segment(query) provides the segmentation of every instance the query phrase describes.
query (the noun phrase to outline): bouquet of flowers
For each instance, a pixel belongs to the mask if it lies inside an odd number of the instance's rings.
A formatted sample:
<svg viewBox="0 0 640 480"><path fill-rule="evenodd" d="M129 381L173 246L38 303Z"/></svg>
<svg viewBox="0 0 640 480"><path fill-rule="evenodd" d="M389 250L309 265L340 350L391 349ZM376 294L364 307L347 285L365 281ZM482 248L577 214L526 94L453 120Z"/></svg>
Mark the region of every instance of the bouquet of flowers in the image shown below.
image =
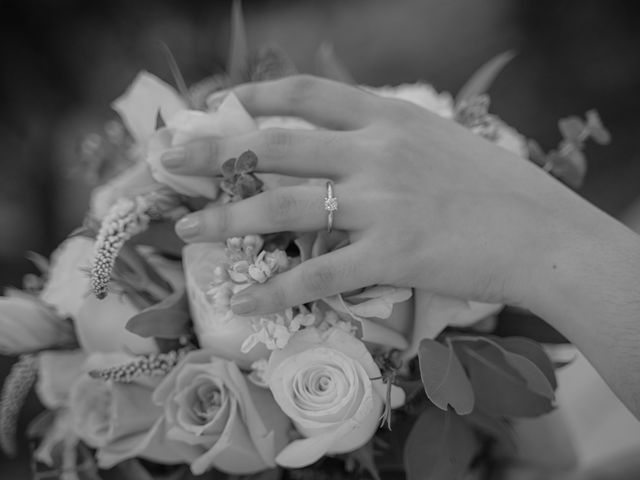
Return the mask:
<svg viewBox="0 0 640 480"><path fill-rule="evenodd" d="M109 122L102 135L92 135L82 144L82 160L96 183L85 222L48 259L33 256L43 275L26 277L24 290L9 289L0 300L0 352L20 356L4 385L0 407L0 446L9 455L15 451L16 418L32 384L47 411L34 421L28 432L39 442L34 452L34 475L54 471L62 478L101 478L109 468L123 478L299 479L349 478L466 479L487 477L493 467L517 455L512 426L516 418L540 416L554 409L554 364L539 344L527 338L500 338L490 334L501 306L431 295L413 296L411 289L379 285L318 300L271 315L248 318L236 317L229 307L232 295L310 258L344 246L349 240L342 232L292 232L227 239L226 243L183 244L172 230L177 219L210 203L232 202L284 184L303 183L300 179L255 173L258 156L248 149L225 161L219 181L174 175L163 168L159 157L168 149L202 137L234 135L271 127L317 128L297 118L252 118L230 89L236 83L271 79L295 73L295 68L280 49L272 47L249 51L239 6L234 4L229 73L210 77L188 88L169 52L177 90L149 73L141 72L127 91L112 104L122 121ZM376 94L406 100L433 111L534 162L573 186L579 184L585 171L583 147L588 137L605 144L609 137L595 112L588 112L586 122L574 116L559 123L564 138L557 149L546 153L489 112L488 85L512 55L504 53L478 71L455 99L424 84L368 89ZM326 45L319 52L320 73L343 82L352 79Z"/></svg>

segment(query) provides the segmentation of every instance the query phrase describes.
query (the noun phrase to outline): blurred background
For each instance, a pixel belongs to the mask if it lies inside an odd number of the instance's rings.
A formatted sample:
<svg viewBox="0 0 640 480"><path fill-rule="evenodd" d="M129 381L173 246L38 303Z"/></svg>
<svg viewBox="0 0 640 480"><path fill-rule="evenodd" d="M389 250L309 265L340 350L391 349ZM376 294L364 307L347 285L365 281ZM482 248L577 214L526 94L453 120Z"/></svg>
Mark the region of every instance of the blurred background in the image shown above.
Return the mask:
<svg viewBox="0 0 640 480"><path fill-rule="evenodd" d="M424 80L454 94L476 68L501 51L514 50L518 53L491 88L492 112L547 149L554 148L560 138L557 119L596 107L614 139L609 147L588 146L589 172L580 194L611 214L640 224L640 207L633 202L640 196L640 54L640 17L633 2L585 0L493 0L489 3L470 0L261 0L243 0L249 38L253 47L273 42L284 48L301 72L314 73L314 55L321 42L330 42L357 82L377 86ZM115 116L108 106L143 68L171 82L170 71L158 45L160 39L170 47L188 84L223 70L228 49L230 1L151 0L95 2L63 0L0 1L0 285L20 285L23 274L35 270L23 256L28 249L47 255L69 232L81 223L90 190L76 174L78 143L85 133L101 129L105 121ZM21 478L27 467L24 457L13 464L15 471L0 456L0 478ZM8 358L0 363L0 379L9 370ZM34 399L29 408L38 408Z"/></svg>

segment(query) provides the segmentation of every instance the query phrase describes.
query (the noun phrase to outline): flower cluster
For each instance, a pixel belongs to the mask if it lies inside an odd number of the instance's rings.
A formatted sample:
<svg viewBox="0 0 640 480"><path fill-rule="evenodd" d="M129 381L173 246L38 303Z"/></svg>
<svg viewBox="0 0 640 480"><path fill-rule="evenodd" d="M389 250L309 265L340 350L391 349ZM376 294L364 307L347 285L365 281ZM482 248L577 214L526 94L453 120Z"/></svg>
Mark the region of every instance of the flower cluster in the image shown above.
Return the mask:
<svg viewBox="0 0 640 480"><path fill-rule="evenodd" d="M257 154L247 150L222 163L222 179L179 176L164 169L159 158L168 150L202 137L238 135L269 127L316 128L293 118L252 118L233 93L222 90L247 75L231 71L229 78L217 78L180 93L149 73L142 72L114 106L130 134L131 164L95 189L87 216L101 223L96 236L81 230L56 251L41 286L0 300L0 352L23 355L6 387L21 400L38 373L36 391L55 417L35 456L54 467L69 461L70 443L84 442L95 450L98 467L108 469L135 457L162 464L187 464L196 476L212 469L232 475L246 475L280 467L294 469L311 468L330 455L371 470L375 464L372 451L382 423L402 422L397 439L375 445L398 443L406 449L432 447L417 427L426 417L454 426L464 445L471 445L460 468L469 468L482 440L497 433L504 417L540 415L552 409L555 380L551 364L536 344L518 339L503 341L475 335L503 306L477 303L380 284L286 309L282 312L247 319L232 313L231 297L254 284L260 284L310 258L344 246L344 238L324 232L288 232L269 236L247 235L216 243L180 244L173 232L174 220L194 208L239 200L294 179L256 174ZM424 83L369 90L376 94L406 100L467 127L474 132L524 157L528 151L526 139L489 112L489 98L481 92L458 101ZM559 162L551 158L575 156L588 136L604 143L607 134L592 112L585 123L564 123L565 142L543 162ZM5 395L0 405L0 446L10 451L19 406ZM289 63L278 66L279 50L262 56L271 63L255 67L249 79L291 70ZM480 415L492 415L491 432L478 433L463 419L476 408ZM503 400L495 378L509 378L520 399L516 408ZM467 330L468 336L447 336L447 327ZM413 456L406 454L404 467L413 472ZM118 280L118 293L107 296L113 279ZM64 439L63 460L54 457ZM456 462L456 452L447 452L446 461Z"/></svg>

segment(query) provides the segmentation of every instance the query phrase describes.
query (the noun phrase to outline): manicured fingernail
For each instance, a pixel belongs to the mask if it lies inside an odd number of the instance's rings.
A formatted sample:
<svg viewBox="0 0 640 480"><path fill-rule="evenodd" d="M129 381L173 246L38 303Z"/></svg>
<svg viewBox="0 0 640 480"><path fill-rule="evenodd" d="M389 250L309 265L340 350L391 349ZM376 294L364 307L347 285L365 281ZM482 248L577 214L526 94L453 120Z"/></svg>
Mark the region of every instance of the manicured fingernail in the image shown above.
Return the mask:
<svg viewBox="0 0 640 480"><path fill-rule="evenodd" d="M178 167L183 164L186 157L186 152L184 147L177 147L169 150L164 153L161 157L161 161L162 165L169 169Z"/></svg>
<svg viewBox="0 0 640 480"><path fill-rule="evenodd" d="M201 227L201 223L198 214L191 214L193 215L188 215L179 220L176 224L176 231L178 235L184 238L192 237L198 234Z"/></svg>
<svg viewBox="0 0 640 480"><path fill-rule="evenodd" d="M255 298L247 294L239 294L231 298L230 306L233 312L240 315L248 314L255 310L257 303Z"/></svg>

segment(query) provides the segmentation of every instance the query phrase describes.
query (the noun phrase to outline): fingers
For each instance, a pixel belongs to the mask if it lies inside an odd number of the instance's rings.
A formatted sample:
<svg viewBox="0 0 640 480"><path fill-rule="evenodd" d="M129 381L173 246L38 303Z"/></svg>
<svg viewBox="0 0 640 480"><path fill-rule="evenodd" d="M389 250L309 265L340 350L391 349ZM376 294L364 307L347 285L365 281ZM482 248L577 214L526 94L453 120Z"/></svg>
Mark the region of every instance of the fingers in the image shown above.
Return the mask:
<svg viewBox="0 0 640 480"><path fill-rule="evenodd" d="M253 234L263 234L293 230L301 232L321 230L327 227L327 213L324 208L324 199L327 193L324 185L307 185L278 188L237 202L219 205L187 215L177 223L176 230L182 239L189 242L221 241L231 237ZM336 195L339 203L339 210L335 212L333 226L337 229L358 229L362 221L349 206L354 203L342 194L346 194L340 187L336 187Z"/></svg>
<svg viewBox="0 0 640 480"><path fill-rule="evenodd" d="M378 98L374 95L352 86L312 76L298 75L272 81L241 85L234 90L243 105L254 116L267 116L280 115L300 117L314 124L331 129L342 130L357 129L368 125L377 113Z"/></svg>
<svg viewBox="0 0 640 480"><path fill-rule="evenodd" d="M371 256L360 244L354 244L309 260L288 271L278 275L261 285L253 285L233 297L231 301L231 308L236 314L248 316L280 312L289 307L299 305L343 292L357 289L376 283L374 268Z"/></svg>
<svg viewBox="0 0 640 480"><path fill-rule="evenodd" d="M353 152L355 139L347 132L296 130L274 128L231 137L224 137L196 140L170 150L163 155L162 163L170 172L182 175L219 175L221 166L228 158L236 158L246 150L254 150L259 160L255 171L305 177L337 178L347 173L353 166L352 158L357 158Z"/></svg>

